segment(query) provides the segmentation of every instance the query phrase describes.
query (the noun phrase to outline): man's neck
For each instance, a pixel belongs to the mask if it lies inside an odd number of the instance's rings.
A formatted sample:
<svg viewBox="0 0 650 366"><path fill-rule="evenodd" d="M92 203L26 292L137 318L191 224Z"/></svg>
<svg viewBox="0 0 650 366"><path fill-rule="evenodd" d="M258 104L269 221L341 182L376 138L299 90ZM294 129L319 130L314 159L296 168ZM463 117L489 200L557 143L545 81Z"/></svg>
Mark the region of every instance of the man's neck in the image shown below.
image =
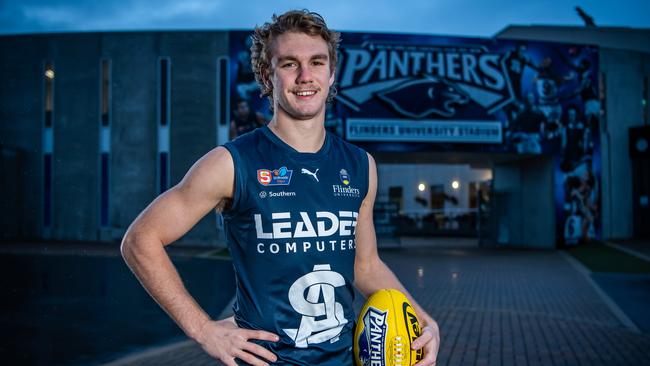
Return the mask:
<svg viewBox="0 0 650 366"><path fill-rule="evenodd" d="M268 125L272 132L287 144L299 152L308 153L313 153L319 151L324 144L326 133L324 126L324 113L320 114L313 119L305 120L297 120L292 118L281 112L276 111L275 115Z"/></svg>

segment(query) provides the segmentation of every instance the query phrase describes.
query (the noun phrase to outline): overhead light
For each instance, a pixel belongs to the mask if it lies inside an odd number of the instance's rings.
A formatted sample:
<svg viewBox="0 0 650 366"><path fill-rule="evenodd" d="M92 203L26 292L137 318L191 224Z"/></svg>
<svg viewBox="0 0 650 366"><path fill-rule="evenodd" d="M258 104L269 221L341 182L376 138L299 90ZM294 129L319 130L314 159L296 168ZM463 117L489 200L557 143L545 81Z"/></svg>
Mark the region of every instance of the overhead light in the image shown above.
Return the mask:
<svg viewBox="0 0 650 366"><path fill-rule="evenodd" d="M420 183L418 186L418 190L421 192L425 191L426 187L424 183Z"/></svg>
<svg viewBox="0 0 650 366"><path fill-rule="evenodd" d="M460 186L460 184L458 180L453 180L455 181L452 181L451 185L453 189L458 190Z"/></svg>

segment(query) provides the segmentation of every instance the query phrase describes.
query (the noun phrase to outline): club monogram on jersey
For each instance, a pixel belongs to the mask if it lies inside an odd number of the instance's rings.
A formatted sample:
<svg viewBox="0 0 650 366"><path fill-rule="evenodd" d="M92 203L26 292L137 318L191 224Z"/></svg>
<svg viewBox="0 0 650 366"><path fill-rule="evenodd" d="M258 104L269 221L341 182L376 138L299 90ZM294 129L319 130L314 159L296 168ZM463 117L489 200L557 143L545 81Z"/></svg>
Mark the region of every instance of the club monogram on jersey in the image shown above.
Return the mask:
<svg viewBox="0 0 650 366"><path fill-rule="evenodd" d="M313 266L313 271L297 279L291 286L288 293L289 302L301 320L298 328L283 328L284 332L294 341L297 348L306 348L310 345L328 341L332 343L337 342L344 325L349 322L345 317L342 305L336 301L334 289L345 285L345 279L339 273L332 271L329 264L319 264Z"/></svg>

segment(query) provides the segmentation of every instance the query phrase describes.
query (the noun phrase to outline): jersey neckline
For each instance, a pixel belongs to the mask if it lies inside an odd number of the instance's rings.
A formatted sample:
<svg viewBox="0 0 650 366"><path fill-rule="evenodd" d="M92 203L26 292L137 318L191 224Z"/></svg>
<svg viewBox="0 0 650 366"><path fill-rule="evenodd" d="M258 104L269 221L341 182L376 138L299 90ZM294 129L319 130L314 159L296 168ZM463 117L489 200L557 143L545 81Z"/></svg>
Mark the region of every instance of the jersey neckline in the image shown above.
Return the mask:
<svg viewBox="0 0 650 366"><path fill-rule="evenodd" d="M285 152L292 158L301 161L310 161L319 160L323 158L328 152L330 148L330 138L329 133L326 129L325 134L325 139L322 146L318 151L313 153L305 152L300 152L298 151L282 140L266 125L260 128L262 132L272 143L280 148Z"/></svg>

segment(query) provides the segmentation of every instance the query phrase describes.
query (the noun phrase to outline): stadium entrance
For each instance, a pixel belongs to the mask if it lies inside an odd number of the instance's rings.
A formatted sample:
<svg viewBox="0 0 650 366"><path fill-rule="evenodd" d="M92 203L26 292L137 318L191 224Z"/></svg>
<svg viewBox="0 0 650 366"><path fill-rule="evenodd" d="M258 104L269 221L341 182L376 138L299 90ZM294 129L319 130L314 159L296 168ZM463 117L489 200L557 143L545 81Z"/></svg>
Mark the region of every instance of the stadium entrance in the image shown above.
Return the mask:
<svg viewBox="0 0 650 366"><path fill-rule="evenodd" d="M451 153L420 153L416 154L374 154L378 164L379 183L375 211L375 223L380 246L398 246L406 242L423 246L465 247L470 246L532 246L541 247L553 245L554 219L552 189L552 162L550 158L512 154L499 154L495 155Z"/></svg>

